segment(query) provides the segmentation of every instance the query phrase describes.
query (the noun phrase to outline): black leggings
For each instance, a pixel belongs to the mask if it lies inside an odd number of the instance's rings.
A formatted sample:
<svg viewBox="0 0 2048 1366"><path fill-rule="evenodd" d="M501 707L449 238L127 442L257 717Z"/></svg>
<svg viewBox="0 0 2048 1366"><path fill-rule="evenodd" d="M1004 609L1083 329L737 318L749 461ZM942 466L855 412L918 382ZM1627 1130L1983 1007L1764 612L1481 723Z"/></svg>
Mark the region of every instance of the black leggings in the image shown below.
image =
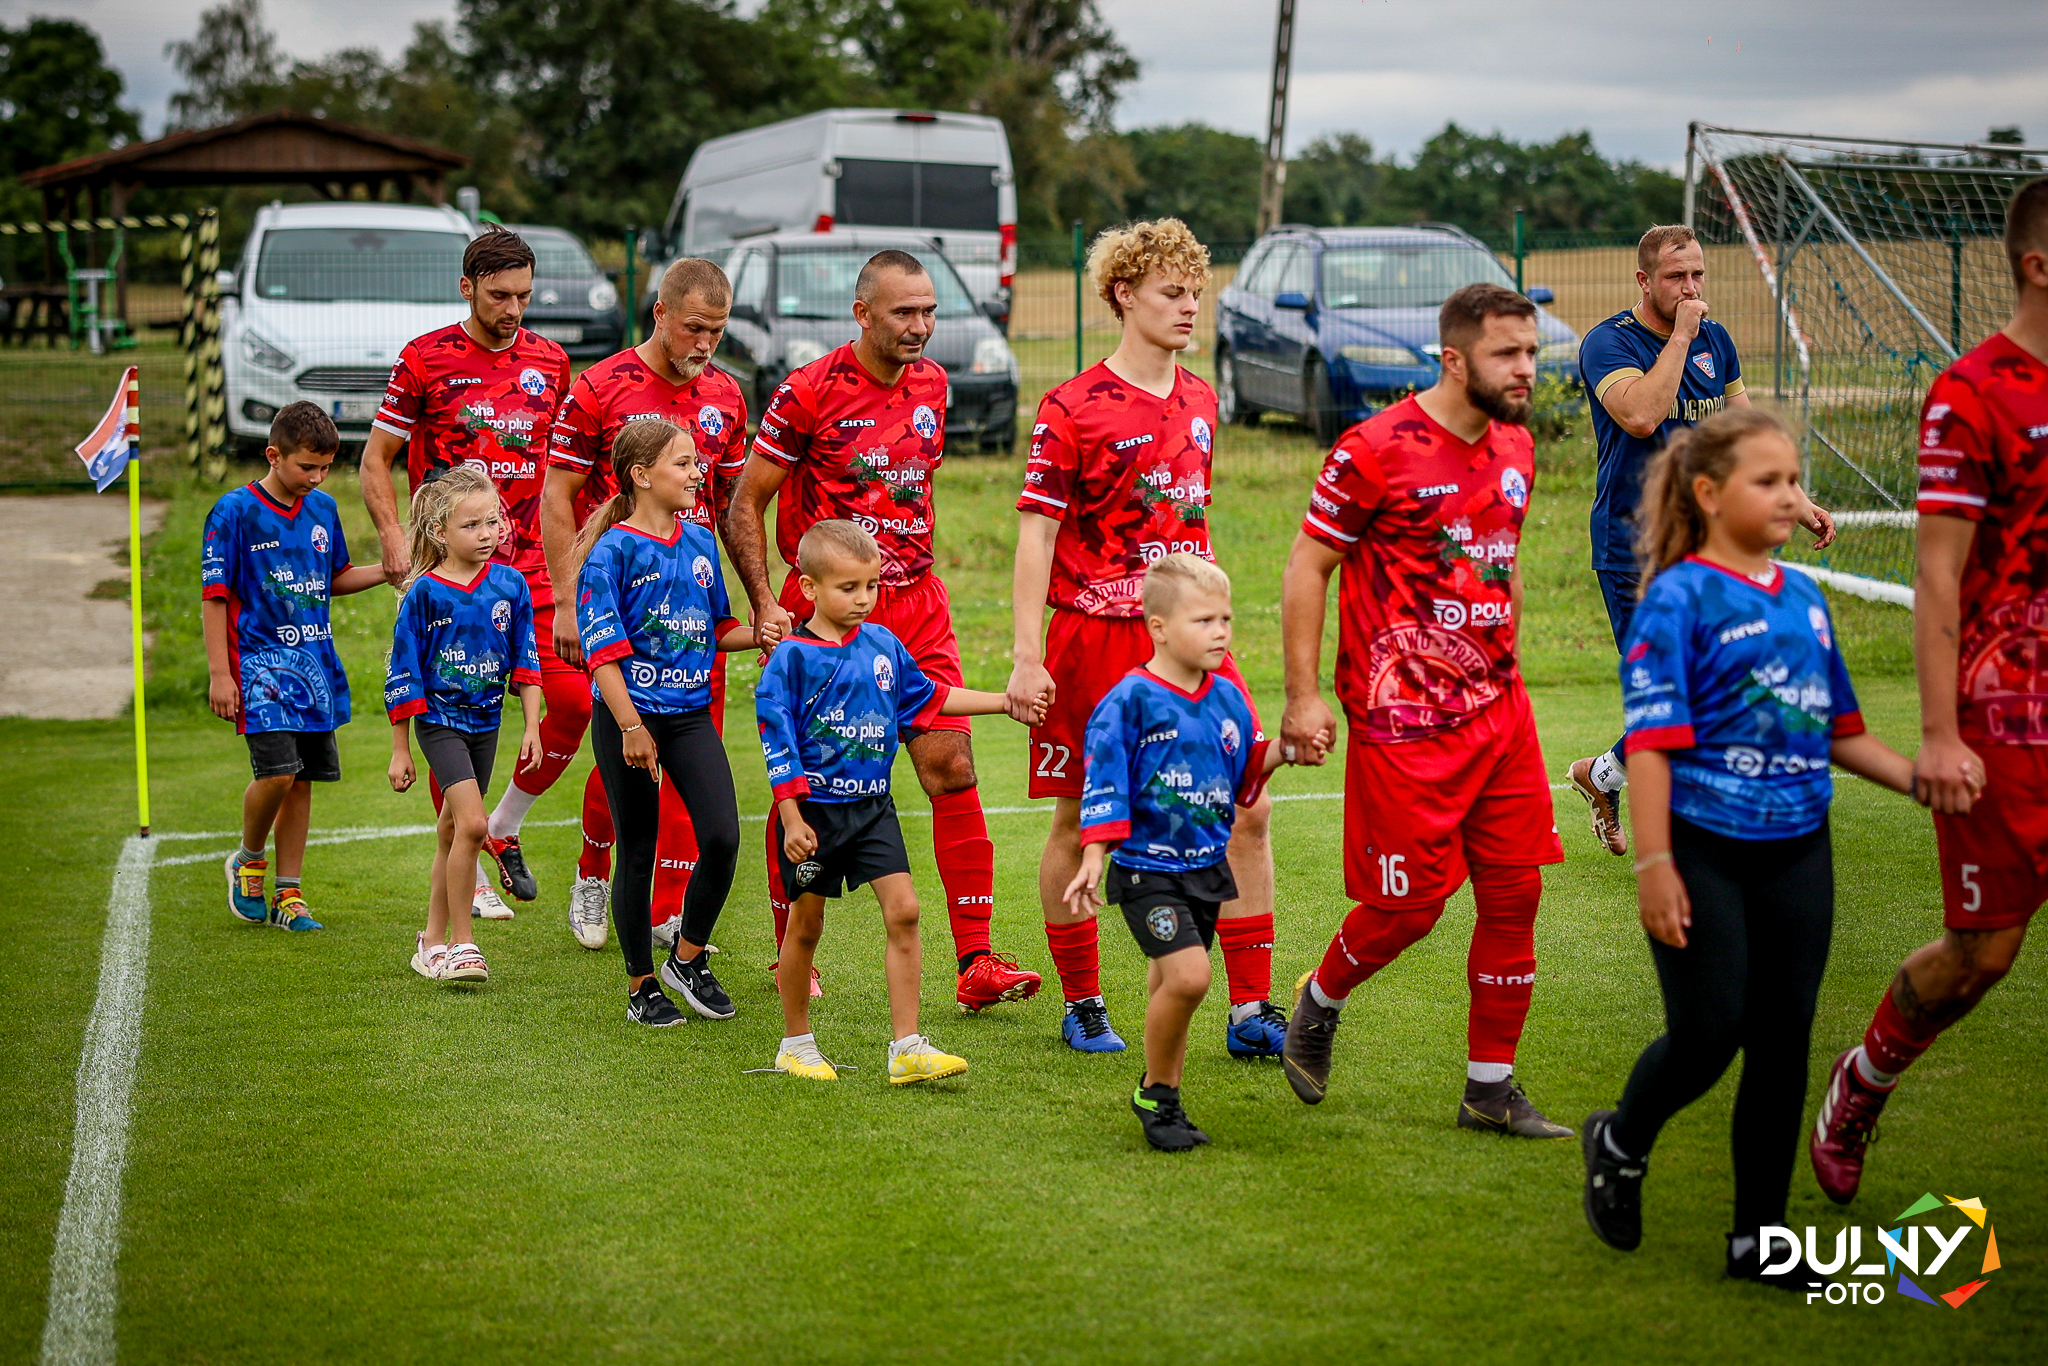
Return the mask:
<svg viewBox="0 0 2048 1366"><path fill-rule="evenodd" d="M1833 906L1832 856L1828 825L1799 838L1741 841L1711 832L1672 815L1672 853L1690 898L1692 919L1684 950L1649 941L1665 1002L1666 1032L1642 1052L1626 1085L1611 1134L1630 1156L1647 1157L1664 1123L1715 1085L1739 1049L1745 1057L1732 1120L1736 1234L1753 1235L1760 1224L1783 1224L1806 1092L1810 1032L1830 942Z"/></svg>
<svg viewBox="0 0 2048 1366"><path fill-rule="evenodd" d="M726 752L707 709L676 714L643 714L641 718L656 746L663 776L676 790L688 811L698 846L698 861L685 893L680 938L698 946L707 943L733 882L740 843L735 791ZM593 708L591 734L595 760L613 815L615 837L612 915L629 976L652 974L651 895L658 832L659 788L644 770L625 764L622 733L608 708L601 702Z"/></svg>

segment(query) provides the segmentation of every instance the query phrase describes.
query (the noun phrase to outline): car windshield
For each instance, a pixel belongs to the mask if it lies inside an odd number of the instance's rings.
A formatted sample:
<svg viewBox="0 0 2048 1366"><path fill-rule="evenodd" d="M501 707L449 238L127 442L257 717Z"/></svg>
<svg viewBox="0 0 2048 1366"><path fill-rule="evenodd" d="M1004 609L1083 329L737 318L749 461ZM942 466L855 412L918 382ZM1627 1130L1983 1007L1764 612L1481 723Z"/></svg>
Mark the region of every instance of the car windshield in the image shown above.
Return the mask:
<svg viewBox="0 0 2048 1366"><path fill-rule="evenodd" d="M536 256L536 275L553 279L598 279L602 275L593 259L579 241L565 233L525 230L521 234Z"/></svg>
<svg viewBox="0 0 2048 1366"><path fill-rule="evenodd" d="M856 251L807 251L782 253L779 259L775 309L780 316L795 318L844 319L851 317L855 283L861 268L873 252L865 249ZM940 318L966 317L978 311L948 263L935 252L927 251L924 260L934 285Z"/></svg>
<svg viewBox="0 0 2048 1366"><path fill-rule="evenodd" d="M299 301L359 301L443 304L461 302L459 282L467 237L454 232L357 228L304 228L273 231L263 236L254 289L260 298Z"/></svg>
<svg viewBox="0 0 2048 1366"><path fill-rule="evenodd" d="M1331 247L1321 255L1323 303L1332 308L1435 307L1464 285L1481 282L1511 285L1512 281L1503 267L1487 252L1470 246L1449 244L1387 247L1369 246Z"/></svg>

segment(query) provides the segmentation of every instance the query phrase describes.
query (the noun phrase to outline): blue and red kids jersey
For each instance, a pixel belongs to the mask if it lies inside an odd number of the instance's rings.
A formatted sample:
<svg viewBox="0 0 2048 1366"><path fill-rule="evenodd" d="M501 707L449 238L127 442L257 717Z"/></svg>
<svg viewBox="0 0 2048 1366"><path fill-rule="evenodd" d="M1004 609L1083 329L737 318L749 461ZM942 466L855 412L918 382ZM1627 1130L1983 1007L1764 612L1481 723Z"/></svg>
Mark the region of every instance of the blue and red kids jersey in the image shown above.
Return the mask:
<svg viewBox="0 0 2048 1366"><path fill-rule="evenodd" d="M205 524L201 566L202 596L226 601L229 621L228 650L242 700L237 729L243 733L333 731L351 718L348 680L333 647L329 603L331 581L351 567L337 507L331 495L313 489L289 509L276 502L255 482L225 495L212 509Z"/></svg>
<svg viewBox="0 0 2048 1366"><path fill-rule="evenodd" d="M644 713L673 714L706 709L711 705L710 679L719 641L735 624L711 531L678 518L673 534L665 540L620 522L600 537L579 573L576 598L579 634L590 670L618 661L634 707ZM593 697L603 704L593 680Z"/></svg>
<svg viewBox="0 0 2048 1366"><path fill-rule="evenodd" d="M886 628L870 623L859 626L836 645L802 628L782 641L763 669L755 690L757 720L774 798L846 803L890 793L890 774L901 736L928 727L938 717L949 688L926 677L901 641Z"/></svg>
<svg viewBox="0 0 2048 1366"><path fill-rule="evenodd" d="M507 686L540 685L532 596L523 576L507 564L494 560L466 587L430 571L413 580L398 609L384 695L386 708L393 723L412 717L472 734L497 730Z"/></svg>
<svg viewBox="0 0 2048 1366"><path fill-rule="evenodd" d="M1797 836L1819 828L1831 800L1830 753L1832 739L1862 734L1865 729L1822 594L1808 578L1775 565L1768 585L1692 556L1655 576L1635 615L1621 665L1627 752L1668 751L1673 773L1671 809L1688 821L1734 839L1773 839Z"/></svg>
<svg viewBox="0 0 2048 1366"><path fill-rule="evenodd" d="M1209 867L1225 857L1237 805L1255 802L1264 785L1268 740L1260 739L1250 703L1233 681L1212 672L1192 694L1142 668L1132 670L1109 691L1091 714L1086 733L1085 786L1081 801L1081 843L1115 843L1114 859L1127 867L1168 873Z"/></svg>

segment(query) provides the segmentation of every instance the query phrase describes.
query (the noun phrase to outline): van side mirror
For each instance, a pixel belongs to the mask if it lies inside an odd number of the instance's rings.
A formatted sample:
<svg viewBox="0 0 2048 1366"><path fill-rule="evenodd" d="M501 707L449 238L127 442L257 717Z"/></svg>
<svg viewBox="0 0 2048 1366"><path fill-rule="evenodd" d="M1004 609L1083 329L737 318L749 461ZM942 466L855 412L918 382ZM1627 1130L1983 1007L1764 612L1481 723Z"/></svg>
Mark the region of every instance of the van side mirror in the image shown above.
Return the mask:
<svg viewBox="0 0 2048 1366"><path fill-rule="evenodd" d="M1296 291L1288 291L1278 294L1274 301L1274 307L1281 309L1299 311L1308 311L1311 307L1311 302L1306 294Z"/></svg>
<svg viewBox="0 0 2048 1366"><path fill-rule="evenodd" d="M765 326L765 317L760 307L755 304L735 301L730 308L730 317L747 321L757 326Z"/></svg>
<svg viewBox="0 0 2048 1366"><path fill-rule="evenodd" d="M215 281L218 294L222 298L238 297L239 291L238 277L234 271L221 270L216 273Z"/></svg>
<svg viewBox="0 0 2048 1366"><path fill-rule="evenodd" d="M985 316L999 327L1007 326L1010 315L1010 306L1007 300L999 299L985 299L980 301L978 307Z"/></svg>
<svg viewBox="0 0 2048 1366"><path fill-rule="evenodd" d="M1555 299L1555 292L1548 286L1537 285L1528 289L1527 296L1533 303L1540 305L1547 305L1553 303Z"/></svg>

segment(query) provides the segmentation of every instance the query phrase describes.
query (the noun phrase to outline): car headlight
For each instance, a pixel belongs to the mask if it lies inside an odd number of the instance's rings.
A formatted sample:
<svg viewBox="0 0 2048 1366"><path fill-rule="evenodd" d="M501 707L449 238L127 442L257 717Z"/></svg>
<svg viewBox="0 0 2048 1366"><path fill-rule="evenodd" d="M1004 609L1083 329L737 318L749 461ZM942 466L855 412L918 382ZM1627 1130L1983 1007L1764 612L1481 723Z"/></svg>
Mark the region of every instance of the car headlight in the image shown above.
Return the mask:
<svg viewBox="0 0 2048 1366"><path fill-rule="evenodd" d="M969 371L974 374L1001 374L1015 381L1019 377L1017 363L1013 353L1004 339L998 336L990 336L977 342Z"/></svg>
<svg viewBox="0 0 2048 1366"><path fill-rule="evenodd" d="M823 343L814 339L804 338L796 338L787 343L785 350L785 361L790 369L795 369L822 358L831 349Z"/></svg>
<svg viewBox="0 0 2048 1366"><path fill-rule="evenodd" d="M619 296L615 287L609 281L599 281L590 287L587 298L589 308L595 311L608 311L617 305Z"/></svg>
<svg viewBox="0 0 2048 1366"><path fill-rule="evenodd" d="M1414 352L1405 347L1385 345L1347 345L1340 348L1340 353L1344 359L1365 365L1415 367L1422 364Z"/></svg>
<svg viewBox="0 0 2048 1366"><path fill-rule="evenodd" d="M259 367L278 372L288 372L295 363L292 357L254 332L250 331L243 334L243 347L245 356L250 363Z"/></svg>
<svg viewBox="0 0 2048 1366"><path fill-rule="evenodd" d="M1541 364L1550 364L1570 362L1577 360L1578 342L1570 340L1547 343L1540 347L1537 360Z"/></svg>

